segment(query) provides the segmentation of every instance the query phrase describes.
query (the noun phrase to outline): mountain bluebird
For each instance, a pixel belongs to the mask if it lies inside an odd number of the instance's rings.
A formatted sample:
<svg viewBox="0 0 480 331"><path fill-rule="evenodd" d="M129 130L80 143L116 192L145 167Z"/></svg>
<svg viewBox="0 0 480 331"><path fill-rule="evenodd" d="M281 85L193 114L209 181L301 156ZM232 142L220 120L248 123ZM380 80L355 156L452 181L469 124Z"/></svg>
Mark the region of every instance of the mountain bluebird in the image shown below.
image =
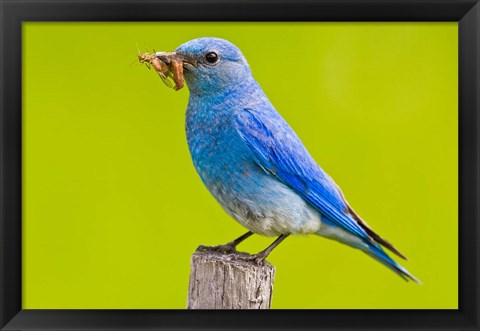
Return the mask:
<svg viewBox="0 0 480 331"><path fill-rule="evenodd" d="M239 48L225 40L217 38L200 38L186 42L170 53L159 52L154 55L166 64L178 68L178 63L183 64L182 72L190 92L189 101L186 113L186 131L188 144L194 166L206 187L228 214L250 231L226 245L217 246L222 250L235 251L236 246L254 233L279 237L266 249L252 257L258 262L263 261L273 248L291 234L316 234L359 249L389 268L406 280L418 281L414 276L388 256L380 244L400 257L405 258L391 243L381 237L359 217L346 200L341 190L313 159L296 134L276 110L253 77L249 65ZM177 71L173 79L184 81Z"/></svg>

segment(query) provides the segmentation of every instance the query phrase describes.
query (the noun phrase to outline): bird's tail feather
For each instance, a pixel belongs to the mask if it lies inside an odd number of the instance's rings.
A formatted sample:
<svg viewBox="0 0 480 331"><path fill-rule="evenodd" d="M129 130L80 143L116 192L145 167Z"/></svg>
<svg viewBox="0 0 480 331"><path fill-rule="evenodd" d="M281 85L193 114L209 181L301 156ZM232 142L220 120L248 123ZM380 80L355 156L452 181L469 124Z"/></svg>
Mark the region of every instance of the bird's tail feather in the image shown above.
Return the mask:
<svg viewBox="0 0 480 331"><path fill-rule="evenodd" d="M393 271L401 277L406 281L411 280L419 284L422 284L420 280L413 276L407 269L400 265L388 256L380 247L372 245L368 245L368 248L362 250L365 252L365 253Z"/></svg>

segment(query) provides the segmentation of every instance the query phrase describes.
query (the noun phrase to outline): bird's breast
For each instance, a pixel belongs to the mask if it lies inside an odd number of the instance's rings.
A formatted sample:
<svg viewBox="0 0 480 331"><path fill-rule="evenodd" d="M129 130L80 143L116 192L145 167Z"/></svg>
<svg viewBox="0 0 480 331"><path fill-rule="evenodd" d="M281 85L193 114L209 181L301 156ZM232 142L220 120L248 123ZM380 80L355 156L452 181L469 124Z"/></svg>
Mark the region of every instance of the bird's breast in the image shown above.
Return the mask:
<svg viewBox="0 0 480 331"><path fill-rule="evenodd" d="M197 112L194 110L187 114L186 125L187 139L188 145L194 165L200 176L207 186L219 181L239 179L239 173L247 173L253 165L250 152L234 127L232 115L218 111L216 114L206 114L207 112Z"/></svg>

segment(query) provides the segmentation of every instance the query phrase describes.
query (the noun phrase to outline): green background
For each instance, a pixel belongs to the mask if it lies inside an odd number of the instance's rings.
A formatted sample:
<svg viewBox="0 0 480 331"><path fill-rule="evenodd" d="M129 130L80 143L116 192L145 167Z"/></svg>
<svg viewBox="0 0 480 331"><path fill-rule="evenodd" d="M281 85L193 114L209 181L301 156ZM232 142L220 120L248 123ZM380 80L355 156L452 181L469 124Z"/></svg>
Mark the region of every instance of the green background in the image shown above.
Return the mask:
<svg viewBox="0 0 480 331"><path fill-rule="evenodd" d="M277 268L273 308L457 308L457 226L457 23L24 23L23 34L23 308L182 308L186 306L190 256L199 244L223 244L246 231L226 215L203 186L191 163L184 131L184 119L188 98L188 88L176 92L165 87L154 71L135 62L138 44L142 51L171 50L188 40L205 35L229 39L243 50L255 76L274 105L296 131L316 160L339 183L351 204L368 223L410 258L401 263L425 284L408 283L361 252L316 236L288 238L268 258ZM254 253L266 247L274 239L254 236L238 248Z"/></svg>

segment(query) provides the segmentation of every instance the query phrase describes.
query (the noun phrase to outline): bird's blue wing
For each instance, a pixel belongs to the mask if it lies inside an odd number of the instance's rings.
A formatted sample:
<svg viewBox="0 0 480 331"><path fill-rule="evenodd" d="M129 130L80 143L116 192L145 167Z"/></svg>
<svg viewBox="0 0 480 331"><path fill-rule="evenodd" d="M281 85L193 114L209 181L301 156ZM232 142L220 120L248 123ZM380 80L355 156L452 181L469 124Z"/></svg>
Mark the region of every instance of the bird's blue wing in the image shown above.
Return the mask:
<svg viewBox="0 0 480 331"><path fill-rule="evenodd" d="M235 118L236 130L252 152L256 163L266 172L276 177L300 195L335 225L340 227L370 243L374 243L363 227L347 213L349 208L341 192L333 181L315 162L294 132L277 112L259 109L244 109L237 112Z"/></svg>

